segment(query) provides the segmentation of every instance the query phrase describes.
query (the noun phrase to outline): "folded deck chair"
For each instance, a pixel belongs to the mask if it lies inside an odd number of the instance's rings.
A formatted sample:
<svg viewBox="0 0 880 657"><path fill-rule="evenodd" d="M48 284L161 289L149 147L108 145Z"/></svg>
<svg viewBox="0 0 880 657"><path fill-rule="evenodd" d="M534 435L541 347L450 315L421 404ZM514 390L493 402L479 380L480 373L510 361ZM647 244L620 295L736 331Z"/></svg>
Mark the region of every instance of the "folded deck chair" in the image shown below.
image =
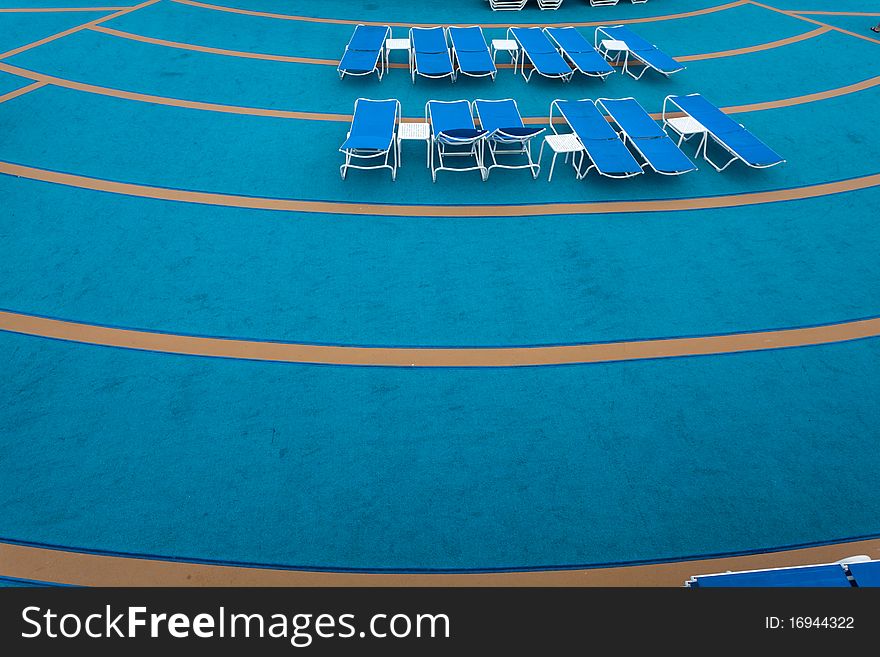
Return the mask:
<svg viewBox="0 0 880 657"><path fill-rule="evenodd" d="M642 168L613 129L592 100L586 99L571 101L558 99L551 102L550 117L550 124L554 132L558 132L554 120L554 107L560 115L569 128L579 139L591 164L584 169L582 162L576 165L578 178L584 178L593 168L601 175L612 178L628 178L643 173Z"/></svg>
<svg viewBox="0 0 880 657"><path fill-rule="evenodd" d="M449 77L454 83L455 75L445 32L442 27L421 28L412 26L409 33L411 50L410 55L410 70L413 84L417 75L429 78L440 78Z"/></svg>
<svg viewBox="0 0 880 657"><path fill-rule="evenodd" d="M431 126L430 166L435 183L437 171L470 171L479 170L484 181L488 178L488 172L484 165L484 149L487 130L477 130L472 116L470 103L466 100L448 101L430 100L426 105L426 118ZM444 158L459 157L474 158L476 166L466 167L447 167ZM437 152L438 164L435 166L435 151Z"/></svg>
<svg viewBox="0 0 880 657"><path fill-rule="evenodd" d="M507 38L515 40L519 47L518 67L527 83L534 72L548 78L558 78L569 82L574 72L559 53L554 45L543 31L539 27L523 28L516 27L508 29ZM527 60L532 66L527 75L525 70Z"/></svg>
<svg viewBox="0 0 880 657"><path fill-rule="evenodd" d="M852 588L843 564L822 564L818 565L797 566L746 571L738 571L692 576L684 585L689 588L767 587L829 587Z"/></svg>
<svg viewBox="0 0 880 657"><path fill-rule="evenodd" d="M392 173L392 180L396 179L398 162L395 144L396 126L401 117L401 106L397 99L377 100L358 98L355 103L351 126L345 141L339 149L345 156L345 162L340 168L341 177L345 180L348 168L367 169L389 168ZM352 159L378 161L378 165L352 164ZM392 151L394 151L394 161L390 162Z"/></svg>
<svg viewBox="0 0 880 657"><path fill-rule="evenodd" d="M391 38L391 29L387 26L377 26L358 24L351 38L346 47L337 69L341 80L345 75L362 76L376 73L380 81L385 71L385 64L382 54L386 39Z"/></svg>
<svg viewBox="0 0 880 657"><path fill-rule="evenodd" d="M570 65L577 71L587 76L598 77L604 81L615 70L608 62L582 34L575 27L547 27L544 31Z"/></svg>
<svg viewBox="0 0 880 657"><path fill-rule="evenodd" d="M522 169L526 168L531 171L533 178L537 178L540 170L540 164L533 161L531 153L531 139L544 132L544 128L526 127L514 99L493 100L476 99L474 103L474 111L480 121L481 127L487 131L486 139L493 164L487 167L487 175L493 168ZM498 158L503 156L525 156L526 164L498 164Z"/></svg>
<svg viewBox="0 0 880 657"><path fill-rule="evenodd" d="M702 138L696 152L697 157L702 152L704 159L720 172L738 160L752 168L766 168L774 166L785 161L781 156L761 141L745 128L699 94L692 94L684 96L669 96L664 100L663 111L663 123L665 128L668 124L681 135L679 144L694 134L701 134ZM668 108L670 104L687 115L695 124L691 126L691 135L676 129L675 119L669 116ZM723 165L716 164L708 155L708 140L709 136L730 155L730 159Z"/></svg>
<svg viewBox="0 0 880 657"><path fill-rule="evenodd" d="M624 58L622 71L637 80L641 78L647 70L651 69L667 77L676 72L683 70L684 66L652 44L636 34L625 25L597 27L595 34L595 42L599 51L610 61L617 62L622 54ZM611 52L605 46L605 41L620 41L626 45L627 50L623 52L619 51L612 57ZM634 63L643 67L637 75L630 69Z"/></svg>
<svg viewBox="0 0 880 657"><path fill-rule="evenodd" d="M479 26L462 27L450 26L448 30L452 49L454 67L458 73L473 77L491 77L494 81L497 70L482 30Z"/></svg>
<svg viewBox="0 0 880 657"><path fill-rule="evenodd" d="M489 3L492 10L522 10L525 6L528 0L489 0Z"/></svg>
<svg viewBox="0 0 880 657"><path fill-rule="evenodd" d="M651 117L634 98L611 99L601 98L596 102L612 119L616 123L625 143L629 143L644 160L643 168L649 167L657 173L665 175L678 175L698 169L668 135Z"/></svg>

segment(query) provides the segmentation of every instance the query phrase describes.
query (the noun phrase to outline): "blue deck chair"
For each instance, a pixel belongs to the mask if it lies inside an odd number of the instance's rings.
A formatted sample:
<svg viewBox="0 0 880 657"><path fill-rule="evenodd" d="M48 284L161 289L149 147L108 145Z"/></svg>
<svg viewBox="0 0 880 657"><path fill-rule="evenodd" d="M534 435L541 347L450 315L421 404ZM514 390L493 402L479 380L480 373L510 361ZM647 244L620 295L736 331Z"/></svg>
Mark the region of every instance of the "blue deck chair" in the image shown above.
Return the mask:
<svg viewBox="0 0 880 657"><path fill-rule="evenodd" d="M612 62L617 63L622 55L623 59L622 73L628 74L636 80L640 79L649 68L667 77L686 68L681 64L655 46L636 34L625 25L597 27L595 34L595 43L600 53ZM605 43L610 40L623 42L627 49L623 51L614 51L607 48ZM636 75L631 69L633 64L642 66L641 71ZM612 52L617 52L612 57Z"/></svg>
<svg viewBox="0 0 880 657"><path fill-rule="evenodd" d="M570 80L574 72L541 28L536 27L526 28L513 27L508 29L507 38L516 41L519 47L519 54L517 64L524 79L528 82L534 71L544 77L561 79L566 82ZM527 74L525 68L528 60L532 67Z"/></svg>
<svg viewBox="0 0 880 657"><path fill-rule="evenodd" d="M525 127L515 99L493 100L476 99L474 103L474 112L479 120L482 128L487 131L486 139L493 164L487 167L487 175L494 168L519 169L529 169L535 179L539 176L540 164L533 161L531 150L531 139L544 132L545 128ZM526 164L498 164L498 158L504 156L525 156Z"/></svg>
<svg viewBox="0 0 880 657"><path fill-rule="evenodd" d="M554 108L583 145L585 152L580 161L575 166L579 178L584 178L593 168L601 175L612 178L629 178L644 172L642 168L613 129L592 100L586 99L573 101L558 99L551 102L550 117L550 125L554 132L558 132L554 118ZM583 165L584 154L592 163L584 169Z"/></svg>
<svg viewBox="0 0 880 657"><path fill-rule="evenodd" d="M699 94L692 94L684 96L669 96L664 100L663 111L664 128L668 125L675 129L675 123L667 110L669 105L676 107L694 121L702 138L696 152L697 157L702 152L704 159L720 172L737 160L752 168L767 168L786 162L781 156L761 141L745 128ZM716 164L708 155L708 141L709 136L730 155L730 159L723 165ZM681 137L678 143L691 137L680 132Z"/></svg>
<svg viewBox="0 0 880 657"><path fill-rule="evenodd" d="M557 47L563 56L575 70L587 76L601 78L604 82L614 69L586 38L575 27L548 27L543 30Z"/></svg>
<svg viewBox="0 0 880 657"><path fill-rule="evenodd" d="M497 70L482 30L479 26L460 27L451 26L447 29L451 44L453 56L453 63L458 73L473 77L490 77L494 82Z"/></svg>
<svg viewBox="0 0 880 657"><path fill-rule="evenodd" d="M854 580L856 586L861 587L880 587L880 561L874 560L864 562L848 563L847 567Z"/></svg>
<svg viewBox="0 0 880 657"><path fill-rule="evenodd" d="M341 177L345 180L348 168L367 169L389 168L392 172L392 180L396 179L398 156L395 146L396 127L401 117L401 106L397 99L377 100L358 98L355 103L351 126L346 139L339 150L345 155L345 162L340 168ZM352 164L353 159L362 160L378 160L379 164L365 165ZM394 153L393 163L391 163L392 150Z"/></svg>
<svg viewBox="0 0 880 657"><path fill-rule="evenodd" d="M412 27L409 33L411 50L410 55L410 70L413 84L417 75L435 79L449 77L454 83L455 74L444 29L440 27L423 28Z"/></svg>
<svg viewBox="0 0 880 657"><path fill-rule="evenodd" d="M643 168L648 166L657 173L664 175L678 175L698 169L675 143L634 98L610 99L602 98L597 101L597 105L603 109L617 125L624 142L629 144L644 160Z"/></svg>
<svg viewBox="0 0 880 657"><path fill-rule="evenodd" d="M722 573L691 577L684 585L691 588L750 587L852 587L842 564L826 564L759 570Z"/></svg>
<svg viewBox="0 0 880 657"><path fill-rule="evenodd" d="M376 73L380 81L385 71L385 62L382 56L385 41L392 36L390 27L358 24L347 46L337 69L341 80L345 75L362 76Z"/></svg>
<svg viewBox="0 0 880 657"><path fill-rule="evenodd" d="M471 104L466 100L446 101L430 100L426 105L426 120L431 126L430 166L434 183L438 171L480 171L483 180L487 180L488 172L484 165L484 150L487 130L477 129L471 111ZM459 157L474 158L476 166L466 167L447 167L444 158ZM438 163L435 167L435 150L437 154Z"/></svg>

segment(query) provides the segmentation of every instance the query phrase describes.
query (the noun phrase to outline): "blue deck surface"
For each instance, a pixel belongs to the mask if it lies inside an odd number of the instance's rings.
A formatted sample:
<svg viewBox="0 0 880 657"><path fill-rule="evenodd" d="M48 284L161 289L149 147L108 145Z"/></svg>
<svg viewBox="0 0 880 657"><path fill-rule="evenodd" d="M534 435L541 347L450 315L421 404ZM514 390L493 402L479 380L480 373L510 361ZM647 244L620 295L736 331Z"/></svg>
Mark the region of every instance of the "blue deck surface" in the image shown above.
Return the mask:
<svg viewBox="0 0 880 657"><path fill-rule="evenodd" d="M0 165L192 192L348 203L343 213L261 210L152 199L31 179L52 174L0 175L0 323L7 312L166 333L333 345L491 347L609 342L807 327L880 316L876 192L880 127L872 17L812 15L812 19L866 36L861 39L817 24L750 4L663 20L649 19L730 4L719 0L688 0L599 8L569 0L559 12L490 12L485 2L215 0L212 4L313 19L305 21L222 11L165 0L101 24L136 36L203 47L329 62L288 62L209 53L85 29L0 60L0 96L52 75L52 83L0 104ZM880 465L880 337L783 350L534 368L395 368L263 363L96 346L0 331L0 540L131 554L335 570L466 571L594 566L752 552L880 535L876 474ZM545 121L553 98L635 97L650 112L660 112L665 95L693 92L738 111L732 116L787 159L780 167L759 171L736 165L719 174L700 158L699 171L675 178L649 174L631 180L577 179L560 160L549 184L546 153L538 181L523 171L493 171L491 177L443 172L433 184L421 142L407 142L397 182L385 172L337 172L355 98L399 98L406 117L419 117L428 99L516 98L523 115ZM407 70L394 67L384 79L338 79L335 66L356 21L468 24L606 22L635 19L632 29L673 55L698 57L669 79L648 74L639 82L615 72L608 81L523 79L502 67L496 80L410 81ZM110 14L106 11L0 13L0 53ZM582 214L568 207L518 218L516 205L702 199L703 209ZM792 189L799 200L745 205L746 194ZM78 7L82 0L1 0L0 7ZM827 11L832 2L767 0L780 9ZM408 205L400 217L369 213L372 204ZM864 178L852 192L814 186ZM466 204L469 216L424 216ZM835 11L864 11L863 3L840 1ZM270 110L304 113L297 118L264 115Z"/></svg>

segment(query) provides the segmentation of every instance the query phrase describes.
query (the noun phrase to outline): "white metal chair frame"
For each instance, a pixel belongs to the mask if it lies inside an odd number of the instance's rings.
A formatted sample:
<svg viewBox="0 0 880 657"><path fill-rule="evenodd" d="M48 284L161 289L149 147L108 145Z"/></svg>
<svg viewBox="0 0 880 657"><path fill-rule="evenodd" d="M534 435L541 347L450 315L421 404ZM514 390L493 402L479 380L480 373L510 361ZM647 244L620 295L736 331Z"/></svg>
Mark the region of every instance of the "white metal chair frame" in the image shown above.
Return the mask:
<svg viewBox="0 0 880 657"><path fill-rule="evenodd" d="M431 124L430 156L429 163L432 173L432 181L436 182L438 171L454 171L458 172L473 171L480 171L482 180L486 181L488 177L488 171L484 165L484 156L487 133L483 131L478 136L467 138L459 138L434 131L431 110L431 104L455 104L463 101L443 101L433 100L427 102L425 108L426 121ZM476 165L472 167L446 167L443 157L475 157ZM435 152L440 165L435 167Z"/></svg>
<svg viewBox="0 0 880 657"><path fill-rule="evenodd" d="M540 163L534 161L531 151L531 142L533 138L543 133L544 129L529 136L512 135L499 128L486 135L489 153L492 159L492 164L486 168L487 172L487 178L493 168L516 169L529 169L532 174L533 179L537 179L540 171ZM527 160L527 164L514 165L498 163L498 156L510 156L525 155ZM478 99L473 102L473 110L482 125L482 119L479 113L478 102L495 102L487 99ZM504 99L511 100L519 113L518 107L514 99Z"/></svg>

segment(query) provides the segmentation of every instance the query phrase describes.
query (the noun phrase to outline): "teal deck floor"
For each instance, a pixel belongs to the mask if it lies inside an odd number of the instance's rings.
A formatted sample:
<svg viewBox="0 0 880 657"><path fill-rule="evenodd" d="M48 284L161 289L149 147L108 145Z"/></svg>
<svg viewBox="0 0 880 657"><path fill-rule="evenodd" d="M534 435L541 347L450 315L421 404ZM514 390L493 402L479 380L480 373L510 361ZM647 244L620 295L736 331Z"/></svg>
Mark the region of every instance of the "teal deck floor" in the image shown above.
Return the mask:
<svg viewBox="0 0 880 657"><path fill-rule="evenodd" d="M876 188L880 126L872 17L812 14L807 17L868 38L829 29L749 3L688 16L632 24L632 28L676 56L698 56L794 40L771 48L692 61L673 78L525 82L503 68L496 81L410 82L406 70L393 68L384 79L338 79L333 66L246 58L138 41L142 37L201 47L302 58L338 59L353 27L340 20L467 24L607 22L698 12L730 2L687 0L598 8L567 0L559 12L491 12L482 0L421 4L401 0L298 2L291 0L213 0L213 5L331 20L324 23L235 13L166 0L101 24L127 36L84 29L0 60L0 97L51 75L51 83L0 103L0 164L187 192L347 203L345 213L274 211L158 200L0 174L0 312L174 334L332 345L446 347L506 347L625 341L806 327L880 316ZM485 571L590 567L755 552L880 535L876 473L880 467L880 338L752 353L526 368L417 368L329 366L198 357L81 344L0 330L0 540L89 551L338 571ZM427 99L515 97L527 117L546 117L553 98L632 96L657 113L666 94L701 92L722 107L770 103L734 116L787 158L785 164L762 172L734 166L720 174L699 160L700 171L674 179L649 174L630 181L575 178L560 161L552 182L518 171L443 175L432 184L423 144L408 142L397 182L385 172L337 173L348 121L356 97L400 98L406 117L421 116ZM805 192L800 200L680 211L494 216L483 207L619 201L733 197L774 190ZM0 54L112 12L0 12ZM860 12L865 3L767 0L781 10ZM78 7L83 0L1 0L0 7ZM413 217L363 214L363 208L378 203L411 205ZM811 197L815 185L866 178L860 189ZM335 115L308 119L265 116L265 109ZM470 206L462 217L423 216L435 207Z"/></svg>

